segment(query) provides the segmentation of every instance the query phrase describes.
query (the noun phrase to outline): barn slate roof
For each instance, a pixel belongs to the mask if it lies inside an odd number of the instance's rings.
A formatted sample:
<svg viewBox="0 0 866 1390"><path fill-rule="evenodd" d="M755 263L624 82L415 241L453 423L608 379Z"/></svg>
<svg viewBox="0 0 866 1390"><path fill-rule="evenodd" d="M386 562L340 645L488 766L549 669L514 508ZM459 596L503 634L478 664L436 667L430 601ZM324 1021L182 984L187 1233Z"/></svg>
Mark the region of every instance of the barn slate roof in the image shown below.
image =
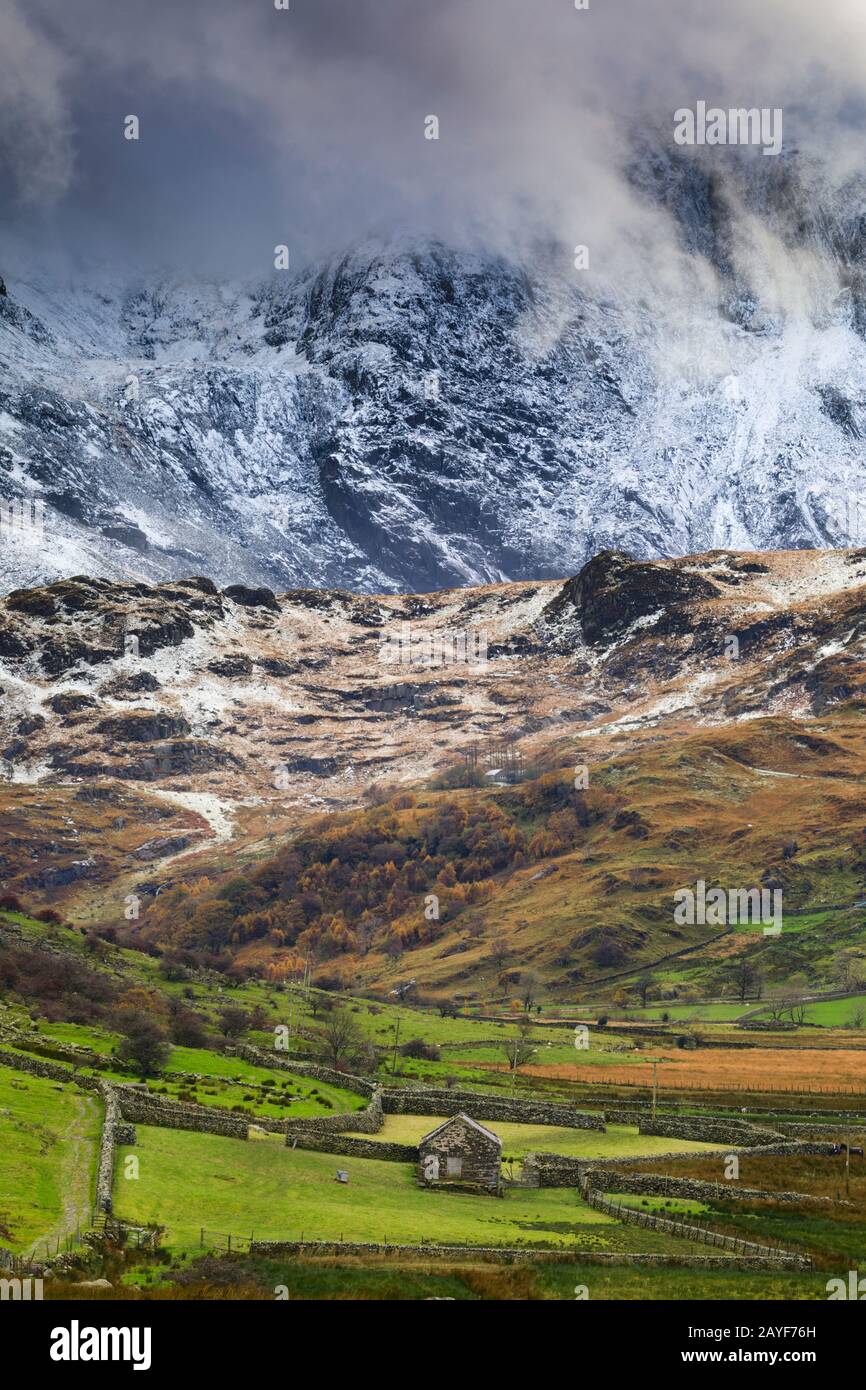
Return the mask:
<svg viewBox="0 0 866 1390"><path fill-rule="evenodd" d="M486 1138L493 1141L501 1148L502 1142L501 1138L481 1124L462 1112L458 1112L457 1114L444 1121L423 1137L419 1142L419 1148L439 1134L450 1125L458 1121L464 1122L479 1132Z"/></svg>

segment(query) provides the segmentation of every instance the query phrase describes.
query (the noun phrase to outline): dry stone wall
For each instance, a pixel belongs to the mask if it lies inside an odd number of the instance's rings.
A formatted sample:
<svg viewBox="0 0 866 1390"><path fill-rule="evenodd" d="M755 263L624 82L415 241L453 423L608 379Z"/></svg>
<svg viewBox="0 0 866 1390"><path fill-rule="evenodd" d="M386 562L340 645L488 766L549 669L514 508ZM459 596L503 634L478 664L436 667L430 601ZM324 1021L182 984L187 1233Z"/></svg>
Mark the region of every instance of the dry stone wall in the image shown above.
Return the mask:
<svg viewBox="0 0 866 1390"><path fill-rule="evenodd" d="M288 1071L300 1076L304 1076L364 1096L371 1096L377 1085L374 1081L348 1073L340 1072L318 1063L293 1060L275 1049L272 1054L247 1044L239 1044L234 1047L226 1050L228 1054L240 1057L256 1066Z"/></svg>
<svg viewBox="0 0 866 1390"><path fill-rule="evenodd" d="M701 1201L756 1201L767 1200L819 1207L829 1207L835 1205L832 1198L785 1191L775 1191L744 1187L735 1181L720 1183L688 1178L674 1178L661 1174L626 1173L612 1168L584 1167L583 1177L588 1186L602 1191L652 1196L671 1196Z"/></svg>
<svg viewBox="0 0 866 1390"><path fill-rule="evenodd" d="M112 1197L114 1158L117 1129L121 1118L119 1104L114 1088L106 1086L102 1092L105 1106L100 1146L96 1188L96 1211L110 1214L112 1210Z"/></svg>
<svg viewBox="0 0 866 1390"><path fill-rule="evenodd" d="M75 1079L81 1081L86 1079L74 1078L68 1067L33 1056L10 1052L5 1049L0 1049L0 1064L29 1074L48 1079L68 1082Z"/></svg>
<svg viewBox="0 0 866 1390"><path fill-rule="evenodd" d="M249 1117L238 1115L212 1107L181 1104L170 1099L124 1086L118 1086L116 1092L122 1117L126 1121L147 1125L209 1133L247 1140L250 1121Z"/></svg>
<svg viewBox="0 0 866 1390"><path fill-rule="evenodd" d="M12 1032L8 1036L8 1041L36 1056L50 1060L64 1062L73 1067L86 1067L96 1070L115 1070L126 1071L132 1069L120 1061L84 1047L68 1044L23 1033Z"/></svg>
<svg viewBox="0 0 866 1390"><path fill-rule="evenodd" d="M778 1269L780 1265L796 1261L797 1257L740 1253L732 1255L713 1256L684 1249L683 1254L627 1253L565 1249L521 1249L474 1246L422 1245L320 1241L253 1241L250 1245L251 1255L298 1257L368 1256L372 1255L405 1258L481 1261L500 1264L546 1263L594 1265L697 1267L702 1269L721 1268Z"/></svg>
<svg viewBox="0 0 866 1390"><path fill-rule="evenodd" d="M325 1135L349 1131L367 1134L377 1133L383 1128L382 1092L377 1088L372 1094L369 1105L363 1110L348 1112L342 1114L313 1117L300 1117L282 1122L290 1138L296 1132Z"/></svg>
<svg viewBox="0 0 866 1390"><path fill-rule="evenodd" d="M299 1131L287 1134L286 1141L287 1147L362 1158L415 1163L419 1151L416 1146L357 1138L336 1134L321 1134Z"/></svg>
<svg viewBox="0 0 866 1390"><path fill-rule="evenodd" d="M788 1139L781 1139L775 1143L763 1144L756 1146L746 1146L746 1150L751 1156L759 1155L778 1156L799 1154L804 1155L830 1155L833 1150L833 1145L828 1142ZM731 1152L736 1152L736 1148L732 1148Z"/></svg>
<svg viewBox="0 0 866 1390"><path fill-rule="evenodd" d="M782 1138L778 1131L756 1127L743 1121L697 1116L657 1116L653 1118L641 1118L638 1126L640 1135L678 1138L702 1142L735 1145L741 1147L749 1147L769 1143Z"/></svg>
<svg viewBox="0 0 866 1390"><path fill-rule="evenodd" d="M535 1152L525 1155L522 1170L522 1181L525 1186L551 1187L579 1187L585 1162L559 1154L544 1152Z"/></svg>
<svg viewBox="0 0 866 1390"><path fill-rule="evenodd" d="M67 1067L38 1057L10 1052L0 1047L0 1064L15 1070L46 1079L68 1083L72 1082L81 1089L99 1091L104 1084L100 1079L75 1074Z"/></svg>
<svg viewBox="0 0 866 1390"><path fill-rule="evenodd" d="M816 1124L780 1122L778 1128L786 1136L811 1140L823 1140L829 1143L845 1143L852 1141L861 1146L866 1142L866 1128L847 1125L843 1122L835 1121L831 1123Z"/></svg>
<svg viewBox="0 0 866 1390"><path fill-rule="evenodd" d="M794 1252L779 1250L702 1228L689 1226L686 1222L675 1221L633 1208L609 1201L597 1190L587 1185L582 1190L583 1199L595 1209L600 1210L626 1223L664 1232L743 1255L754 1255L773 1260L778 1264L798 1268L810 1268L812 1263L809 1259Z"/></svg>
<svg viewBox="0 0 866 1390"><path fill-rule="evenodd" d="M382 1092L382 1104L385 1114L408 1114L442 1116L451 1116L462 1110L476 1120L534 1124L605 1131L605 1115L576 1110L565 1104L531 1100L515 1099L459 1090L408 1088L388 1089Z"/></svg>
<svg viewBox="0 0 866 1390"><path fill-rule="evenodd" d="M523 1164L523 1185L547 1187L579 1187L589 1170L599 1174L612 1175L620 1170L633 1170L641 1160L640 1155L596 1160L572 1158L561 1154L538 1151L526 1155ZM746 1153L753 1156L813 1155L825 1155L831 1151L831 1145L790 1140L758 1146L736 1143L724 1147L726 1153ZM644 1160L655 1164L681 1162L690 1155L674 1151L664 1154L647 1155ZM597 1188L610 1180L606 1177L602 1183L594 1183ZM664 1178L659 1174L659 1180L665 1182ZM615 1190L611 1185L606 1190Z"/></svg>

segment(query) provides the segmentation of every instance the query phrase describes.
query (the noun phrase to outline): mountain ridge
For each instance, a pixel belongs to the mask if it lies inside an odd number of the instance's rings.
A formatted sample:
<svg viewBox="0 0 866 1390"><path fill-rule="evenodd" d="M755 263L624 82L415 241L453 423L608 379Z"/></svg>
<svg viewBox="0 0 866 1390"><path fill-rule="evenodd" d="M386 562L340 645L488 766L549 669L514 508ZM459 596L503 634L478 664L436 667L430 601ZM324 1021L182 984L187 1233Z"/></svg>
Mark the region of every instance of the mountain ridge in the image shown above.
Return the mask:
<svg viewBox="0 0 866 1390"><path fill-rule="evenodd" d="M546 243L518 255L461 249L424 239L364 243L326 263L243 286L183 282L56 285L8 280L0 304L0 492L46 502L45 536L2 536L0 591L84 572L162 582L181 570L252 585L409 592L573 574L598 550L622 548L645 560L722 548L758 550L845 546L866 542L866 399L862 392L864 294L856 229L859 192L810 209L794 168L734 174L644 153L634 177L677 248L622 283L574 270L567 249ZM771 275L764 253L771 242L778 252Z"/></svg>

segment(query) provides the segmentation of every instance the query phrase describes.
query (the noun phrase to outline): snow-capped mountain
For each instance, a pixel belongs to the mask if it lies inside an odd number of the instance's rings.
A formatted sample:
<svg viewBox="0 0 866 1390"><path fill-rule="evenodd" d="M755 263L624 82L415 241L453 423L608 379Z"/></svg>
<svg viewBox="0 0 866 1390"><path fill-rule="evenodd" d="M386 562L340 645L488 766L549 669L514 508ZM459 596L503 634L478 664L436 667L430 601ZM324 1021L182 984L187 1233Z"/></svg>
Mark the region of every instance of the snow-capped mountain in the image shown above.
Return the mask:
<svg viewBox="0 0 866 1390"><path fill-rule="evenodd" d="M365 244L319 268L280 273L253 287L167 282L139 286L19 281L9 276L0 296L0 497L42 500L44 530L0 523L0 589L80 572L155 580L198 571L225 583L410 591L570 574L603 548L620 547L641 558L720 548L781 549L857 544L866 540L866 448L866 295L863 288L863 197L851 191L815 206L783 161L756 161L724 180L706 163L646 155L632 176L639 195L658 220L660 245L636 249L629 276L605 275L606 247L590 247L591 270L575 269L572 251L551 245L513 257L404 240Z"/></svg>

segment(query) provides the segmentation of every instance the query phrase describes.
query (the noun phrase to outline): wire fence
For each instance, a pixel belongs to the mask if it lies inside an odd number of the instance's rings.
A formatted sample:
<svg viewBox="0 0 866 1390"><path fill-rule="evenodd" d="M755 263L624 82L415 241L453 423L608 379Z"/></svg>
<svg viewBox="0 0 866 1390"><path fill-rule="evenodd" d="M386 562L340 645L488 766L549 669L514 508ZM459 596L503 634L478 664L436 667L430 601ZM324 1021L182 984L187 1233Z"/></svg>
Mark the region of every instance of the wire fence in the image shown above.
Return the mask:
<svg viewBox="0 0 866 1390"><path fill-rule="evenodd" d="M255 1238L254 1232L246 1235L209 1231L201 1227L200 1232L199 1248L203 1250L216 1251L223 1251L227 1253L248 1252Z"/></svg>
<svg viewBox="0 0 866 1390"><path fill-rule="evenodd" d="M96 1214L93 1213L89 1224L83 1226L79 1221L74 1231L41 1239L35 1243L25 1255L12 1256L13 1261L17 1261L23 1265L48 1263L52 1259L56 1260L59 1256L72 1253L76 1249L82 1246L85 1236L96 1227Z"/></svg>
<svg viewBox="0 0 866 1390"><path fill-rule="evenodd" d="M26 1273L56 1261L59 1257L70 1254L86 1245L88 1236L105 1233L107 1223L113 1220L102 1211L95 1210L90 1213L89 1223L77 1223L75 1230L65 1234L42 1238L33 1244L26 1253L17 1253L0 1246L0 1269L16 1274ZM154 1251L154 1228L141 1228L129 1226L124 1223L113 1223L114 1230L122 1233L123 1244L128 1248Z"/></svg>

